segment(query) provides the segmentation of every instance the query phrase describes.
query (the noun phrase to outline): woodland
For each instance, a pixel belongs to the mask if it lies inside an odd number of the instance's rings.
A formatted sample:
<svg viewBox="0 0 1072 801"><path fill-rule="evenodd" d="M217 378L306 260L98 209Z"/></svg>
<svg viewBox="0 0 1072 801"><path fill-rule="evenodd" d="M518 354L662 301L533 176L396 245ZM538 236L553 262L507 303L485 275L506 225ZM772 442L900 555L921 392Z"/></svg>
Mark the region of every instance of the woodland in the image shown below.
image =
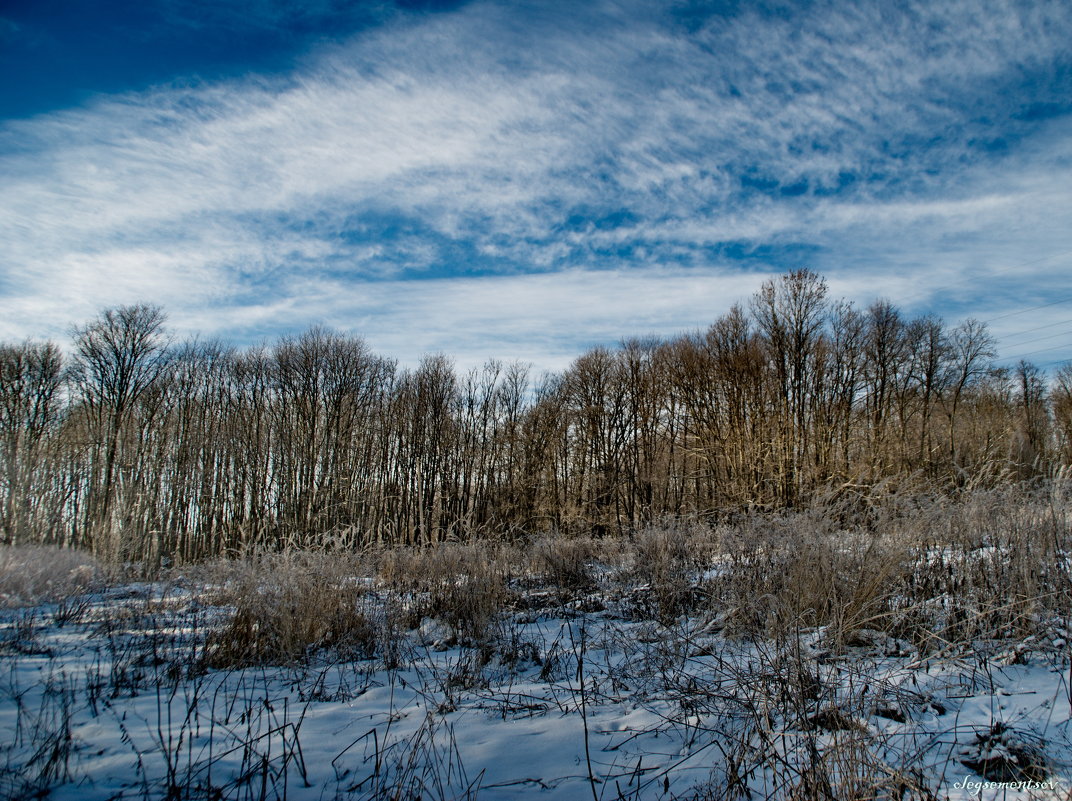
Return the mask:
<svg viewBox="0 0 1072 801"><path fill-rule="evenodd" d="M1047 374L1029 362L997 368L995 342L984 323L971 319L952 324L933 316L909 318L887 300L862 308L831 298L824 278L802 269L763 283L747 303L734 306L705 330L590 349L560 373L534 376L525 364L493 362L460 374L446 355L428 355L413 369L376 355L356 336L316 327L266 346L238 347L203 339L178 340L168 332L164 309L146 304L113 308L72 329L70 346L31 341L0 345L0 543L77 547L109 562L186 562L258 548L320 545L420 545L476 539L514 539L558 532L606 537L669 519L726 520L743 511L796 509L837 500L850 508L878 495L910 490L948 492L1057 475L1072 461L1072 366Z"/></svg>

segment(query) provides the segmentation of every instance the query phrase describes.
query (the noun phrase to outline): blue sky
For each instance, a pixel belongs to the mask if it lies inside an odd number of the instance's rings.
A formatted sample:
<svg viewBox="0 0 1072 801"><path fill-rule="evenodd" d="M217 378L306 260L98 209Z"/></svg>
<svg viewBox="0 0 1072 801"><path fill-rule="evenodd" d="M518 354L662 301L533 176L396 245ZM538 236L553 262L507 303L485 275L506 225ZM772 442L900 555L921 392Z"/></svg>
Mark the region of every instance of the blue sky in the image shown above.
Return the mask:
<svg viewBox="0 0 1072 801"><path fill-rule="evenodd" d="M864 303L887 297L906 312L988 320L1007 360L1025 356L1047 367L1072 357L1072 7L1068 1L784 2L345 2L8 0L0 12L0 339L55 337L105 306L142 301L164 304L174 330L246 343L320 323L363 335L374 349L411 365L425 352L446 351L464 368L494 357L557 370L587 347L635 335L668 335L706 325L772 275L807 266L827 276L833 295Z"/></svg>

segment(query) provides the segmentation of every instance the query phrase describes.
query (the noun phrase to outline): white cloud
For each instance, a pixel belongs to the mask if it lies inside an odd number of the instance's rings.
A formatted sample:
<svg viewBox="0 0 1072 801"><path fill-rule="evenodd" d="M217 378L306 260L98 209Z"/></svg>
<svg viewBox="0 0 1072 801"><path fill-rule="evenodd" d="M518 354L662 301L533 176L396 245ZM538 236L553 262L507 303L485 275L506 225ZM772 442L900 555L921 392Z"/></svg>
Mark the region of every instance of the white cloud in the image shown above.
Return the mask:
<svg viewBox="0 0 1072 801"><path fill-rule="evenodd" d="M535 362L637 331L667 332L714 318L723 286L750 293L778 260L751 259L751 274L731 277L731 261L716 249L730 242L752 247L811 246L814 265L853 296L909 297L917 308L942 305L941 287L972 269L987 278L1036 257L1071 250L1068 123L1023 125L1014 121L1015 103L990 90L1030 70L1042 70L1066 49L1072 16L1058 5L955 2L894 9L885 3L829 3L786 20L753 12L713 19L688 33L642 4L565 7L484 3L446 14L395 20L311 59L293 74L103 98L86 107L8 124L0 130L0 338L53 333L107 305L143 299L166 303L176 324L239 336L319 320L365 330L373 344L398 355L443 349L468 362L484 358L498 341L517 343ZM1043 262L1028 271L1033 283L1003 298L966 293L986 313L1028 305L1032 287L1052 286L1064 264ZM972 143L980 136L1008 137L1012 153L998 159ZM397 276L447 270L459 277L405 282ZM777 189L799 181L820 193L781 197ZM600 216L625 212L623 225L600 227ZM465 277L470 267L504 273L499 277ZM979 121L987 115L1004 118L1003 127ZM747 179L770 191L750 191Z"/></svg>

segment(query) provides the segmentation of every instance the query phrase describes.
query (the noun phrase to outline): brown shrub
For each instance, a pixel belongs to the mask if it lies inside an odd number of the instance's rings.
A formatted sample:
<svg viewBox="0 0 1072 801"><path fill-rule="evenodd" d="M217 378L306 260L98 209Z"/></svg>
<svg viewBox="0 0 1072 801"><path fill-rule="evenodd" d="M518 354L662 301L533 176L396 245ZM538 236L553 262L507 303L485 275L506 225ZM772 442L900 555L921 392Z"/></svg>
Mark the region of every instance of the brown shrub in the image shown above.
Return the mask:
<svg viewBox="0 0 1072 801"><path fill-rule="evenodd" d="M1 546L0 551L0 607L32 606L44 602L61 600L84 593L103 580L103 571L91 555L79 551L48 546Z"/></svg>
<svg viewBox="0 0 1072 801"><path fill-rule="evenodd" d="M229 668L300 661L321 650L333 649L346 658L370 658L377 651L380 630L364 609L367 588L345 573L345 559L340 561L336 555L308 553L287 553L279 555L257 554L235 566L234 574L219 592L218 601L234 606L235 611L225 625L209 634L205 649L205 664L214 668Z"/></svg>

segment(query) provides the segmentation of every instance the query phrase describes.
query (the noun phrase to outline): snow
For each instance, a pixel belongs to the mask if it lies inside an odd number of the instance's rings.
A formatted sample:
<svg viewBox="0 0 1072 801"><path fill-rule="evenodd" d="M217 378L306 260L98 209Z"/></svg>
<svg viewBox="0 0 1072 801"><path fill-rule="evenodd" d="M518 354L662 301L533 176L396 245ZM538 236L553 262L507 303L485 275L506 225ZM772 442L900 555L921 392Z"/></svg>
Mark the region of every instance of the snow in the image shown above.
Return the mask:
<svg viewBox="0 0 1072 801"><path fill-rule="evenodd" d="M1054 623L1049 635L921 654L907 643L878 632L860 632L848 648L834 648L820 628L783 641L733 639L720 632L717 613L660 623L634 619L618 599L555 604L553 594L539 594L535 608L504 613L485 643L466 643L443 621L427 618L402 636L400 666L386 667L382 658L337 663L325 652L296 665L222 670L199 668L205 634L228 614L189 590L133 584L86 598L80 609L54 604L4 611L0 617L0 796L27 797L46 787L57 801L174 797L307 800L391 797L514 799L684 798L704 787L749 790L754 798L781 797L810 780L809 759L824 754L827 778L883 782L899 770L937 797L1004 799L1065 797L1072 788L1072 746L1066 632ZM979 771L1008 774L996 782Z"/></svg>

